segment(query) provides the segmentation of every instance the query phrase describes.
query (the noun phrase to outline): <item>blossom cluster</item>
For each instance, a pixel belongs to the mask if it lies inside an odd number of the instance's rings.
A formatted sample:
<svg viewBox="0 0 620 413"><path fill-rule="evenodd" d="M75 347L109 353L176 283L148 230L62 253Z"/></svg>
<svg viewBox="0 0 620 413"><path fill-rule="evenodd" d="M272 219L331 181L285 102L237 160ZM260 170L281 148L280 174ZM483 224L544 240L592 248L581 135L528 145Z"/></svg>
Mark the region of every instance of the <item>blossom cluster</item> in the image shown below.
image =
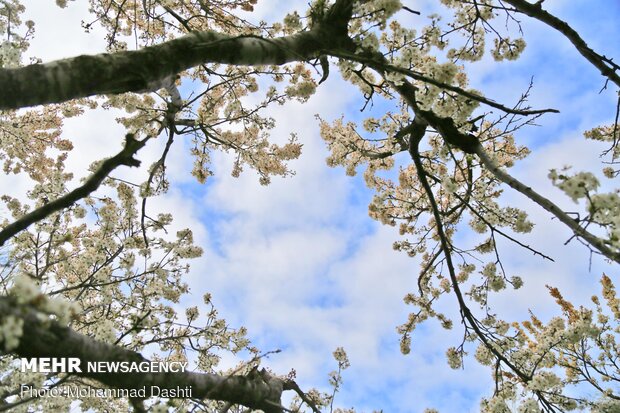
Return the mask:
<svg viewBox="0 0 620 413"><path fill-rule="evenodd" d="M0 322L0 340L3 345L4 351L9 352L13 350L19 346L20 339L23 334L23 320L12 315L8 315L3 318Z"/></svg>
<svg viewBox="0 0 620 413"><path fill-rule="evenodd" d="M61 297L50 297L42 293L38 285L29 276L21 274L14 279L13 285L9 293L14 296L19 304L33 304L36 309L46 313L53 314L60 324L66 325L79 314L80 310L78 303L69 301Z"/></svg>
<svg viewBox="0 0 620 413"><path fill-rule="evenodd" d="M369 1L358 1L354 2L354 20L357 18L362 20L367 23L377 24L381 30L384 28L389 18L391 17L402 8L401 0L371 0Z"/></svg>
<svg viewBox="0 0 620 413"><path fill-rule="evenodd" d="M597 177L591 172L579 172L574 174L560 173L553 168L548 175L554 185L561 190L576 203L582 199L586 200L587 217L583 220L603 227L607 233L606 241L616 249L620 248L620 196L617 190L607 193L597 193L601 184ZM613 173L609 178L614 178Z"/></svg>
<svg viewBox="0 0 620 413"><path fill-rule="evenodd" d="M3 40L0 44L0 68L14 68L20 66L22 53L28 48L30 39L34 32L35 23L31 20L22 23L21 15L26 9L18 0L5 0L0 3L0 36ZM23 30L22 24L25 26L25 33Z"/></svg>

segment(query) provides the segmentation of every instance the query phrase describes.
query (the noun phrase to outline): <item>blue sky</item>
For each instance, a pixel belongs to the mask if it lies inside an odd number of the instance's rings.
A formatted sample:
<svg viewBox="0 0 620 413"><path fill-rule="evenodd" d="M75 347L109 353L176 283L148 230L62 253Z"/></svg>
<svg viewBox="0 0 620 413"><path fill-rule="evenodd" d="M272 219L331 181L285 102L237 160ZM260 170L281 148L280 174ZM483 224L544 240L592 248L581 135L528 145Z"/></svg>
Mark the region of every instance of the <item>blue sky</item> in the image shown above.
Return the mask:
<svg viewBox="0 0 620 413"><path fill-rule="evenodd" d="M264 362L282 375L295 367L301 387L315 386L327 391L327 373L337 366L330 355L338 345L347 349L352 367L344 373L344 386L335 404L365 412L382 409L386 412L422 412L425 407L435 407L444 412L477 412L479 397L490 395L490 371L468 359L465 371L452 371L445 362L444 349L460 343L460 329L447 333L431 320L414 334L412 354L401 356L395 327L405 321L409 309L402 302L403 296L414 288L418 269L417 260L392 251L391 244L399 238L396 229L383 227L367 218L367 205L372 195L364 186L361 177L348 178L342 169L329 169L324 162L327 153L318 133L315 112L328 119L360 116L361 100L334 72L308 104L293 103L273 108L270 113L277 121L274 137L281 140L296 131L304 145L302 157L291 164L297 175L284 179L275 179L269 187L259 186L257 177L247 170L239 179L231 178L231 155L221 154L213 156L214 175L205 186L195 184L189 174L188 152L176 145L168 165L173 189L153 207L175 211L176 226L192 228L206 255L194 262L188 278L193 292L185 303L200 302L203 292L211 292L220 313L233 326L246 325L253 341L264 350L284 349ZM545 116L540 125L518 132L517 141L537 148L531 156L513 169L516 175L566 207L575 209L572 203L551 186L546 177L549 168L572 164L584 169L598 164L597 154L581 136L583 130L612 120L615 95L610 91L598 93L604 82L565 39L540 24L522 18L527 46L521 61L497 64L487 59L470 67L472 85L497 101L514 102L534 76L531 106L559 108L562 114ZM587 250L576 243L563 246L570 234L543 211L531 205L519 195L506 190L502 201L528 210L536 226L527 243L555 257L556 263L543 262L506 244L505 263L509 273L522 276L527 285L517 292L499 294L492 302L510 320L525 320L528 308L545 317L557 312L543 285L547 283L560 287L567 297L583 303L598 287L597 280L605 265L595 258L590 271ZM28 0L26 16L37 22L37 35L31 51L47 60L83 53L103 51L102 36L81 34L80 21L87 10L83 1L61 11L50 1ZM544 5L579 29L589 44L611 56L619 56L620 3L608 0L548 1ZM123 137L123 129L113 123L114 113L98 112L68 122L66 131L76 142L76 152L67 163L80 176L86 164L118 149L109 140ZM259 1L255 18L270 21L292 10L305 10L307 1ZM409 7L427 12L436 1L405 1ZM140 154L146 160L158 156L155 144ZM235 358L224 358L223 366L236 364ZM138 172L129 171L129 177L140 179ZM446 301L446 309L455 305Z"/></svg>

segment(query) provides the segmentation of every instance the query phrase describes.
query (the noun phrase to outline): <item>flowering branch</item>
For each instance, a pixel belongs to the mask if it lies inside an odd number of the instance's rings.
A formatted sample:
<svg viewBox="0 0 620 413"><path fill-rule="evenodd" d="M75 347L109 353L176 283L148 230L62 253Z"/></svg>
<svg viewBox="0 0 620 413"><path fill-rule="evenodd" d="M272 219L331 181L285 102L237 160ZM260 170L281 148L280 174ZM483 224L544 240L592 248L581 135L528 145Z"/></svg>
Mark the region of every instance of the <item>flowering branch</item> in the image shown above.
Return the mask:
<svg viewBox="0 0 620 413"><path fill-rule="evenodd" d="M605 242L588 231L550 200L532 189L504 171L490 158L481 145L476 148L476 153L486 168L495 175L498 179L524 195L552 214L573 231L575 235L583 239L606 257L620 264L620 252L614 250L607 246Z"/></svg>
<svg viewBox="0 0 620 413"><path fill-rule="evenodd" d="M431 187L428 181L426 172L420 158L418 147L423 134L417 136L411 135L409 150L410 155L415 164L418 177L427 196L432 212L435 223L437 233L447 266L449 275L453 289L457 299L463 320L467 322L473 329L484 344L497 358L503 362L521 378L525 382L529 381L530 377L519 369L498 351L479 328L478 323L465 301L458 282L454 265L452 259L452 248L444 231L441 215Z"/></svg>
<svg viewBox="0 0 620 413"><path fill-rule="evenodd" d="M344 58L361 63L365 64L382 74L390 72L398 73L409 77L415 80L421 81L458 94L473 100L495 108L507 113L526 116L531 115L538 115L546 113L560 113L557 109L550 108L534 110L511 108L493 100L450 84L442 82L420 73L409 69L389 64L383 55L377 53L370 57L366 54L352 53L340 50L330 52L330 55L337 57ZM399 85L394 85L397 89Z"/></svg>
<svg viewBox="0 0 620 413"><path fill-rule="evenodd" d="M280 65L294 61L303 61L320 56L322 50L337 47L340 42L350 43L347 34L347 24L351 16L352 0L337 0L322 20L311 29L290 36L268 39L253 35L232 36L212 31L193 32L182 37L135 51L121 51L110 54L86 55L12 69L0 69L0 82L3 92L0 98L0 110L13 109L42 104L63 102L72 99L95 95L135 92L154 91L167 86L171 77L184 70L206 63L219 63L237 65Z"/></svg>
<svg viewBox="0 0 620 413"><path fill-rule="evenodd" d="M443 138L448 143L466 152L478 155L485 167L501 181L518 191L551 213L572 230L574 234L583 239L606 257L620 264L620 253L607 246L605 242L588 231L550 200L502 170L488 155L473 134L466 134L459 131L453 119L439 117L431 111L425 111L418 108L415 99L415 87L408 82L405 82L401 85L395 86L403 98L427 124L434 128Z"/></svg>
<svg viewBox="0 0 620 413"><path fill-rule="evenodd" d="M607 246L605 242L588 231L550 200L532 189L504 171L490 158L482 146L473 135L460 132L456 127L453 120L448 118L442 118L432 113L432 111L422 111L425 120L449 143L463 150L468 153L475 153L480 159L485 167L501 181L526 196L552 214L568 227L579 237L583 239L606 257L616 262L620 263L620 253Z"/></svg>
<svg viewBox="0 0 620 413"><path fill-rule="evenodd" d="M110 373L89 372L84 368L81 373L73 373L78 376L90 378L113 388L128 389L149 389L153 386L163 389L191 388L193 398L226 401L271 413L281 413L280 397L285 385L283 380L262 370L246 376L238 375L231 376L203 373L184 372L174 373L152 372ZM0 296L0 318L14 317L23 321L23 331L18 345L13 351L18 357L50 357L63 358L72 357L79 358L82 363L101 361L114 362L149 362L141 354L116 346L97 341L49 319L41 320L40 313L27 306L17 304L14 298ZM290 383L286 388L293 388Z"/></svg>
<svg viewBox="0 0 620 413"><path fill-rule="evenodd" d="M452 247L448 238L445 232L441 214L430 185L427 178L427 174L420 158L419 149L419 143L424 133L416 135L412 134L410 140L409 153L415 165L418 178L426 194L430 205L441 250L444 256L448 271L450 282L457 299L462 319L467 330L469 325L483 345L494 355L497 360L497 366L496 377L499 377L500 362L504 364L526 385L532 380L535 369L529 373L520 368L517 364L512 361L499 350L501 348L492 341L492 337L488 336L481 328L479 322L469 308L466 303L458 281L452 257ZM555 411L552 406L550 401L548 401L544 392L533 390L542 404L547 407L549 411Z"/></svg>
<svg viewBox="0 0 620 413"><path fill-rule="evenodd" d="M63 196L44 205L36 209L3 228L0 232L0 247L9 239L32 224L41 220L56 212L69 207L79 200L89 195L96 190L107 176L116 168L121 165L136 167L140 165L140 161L133 157L145 144L148 138L141 141L135 140L132 134L127 134L124 148L116 155L103 161L97 170L88 178L84 184Z"/></svg>

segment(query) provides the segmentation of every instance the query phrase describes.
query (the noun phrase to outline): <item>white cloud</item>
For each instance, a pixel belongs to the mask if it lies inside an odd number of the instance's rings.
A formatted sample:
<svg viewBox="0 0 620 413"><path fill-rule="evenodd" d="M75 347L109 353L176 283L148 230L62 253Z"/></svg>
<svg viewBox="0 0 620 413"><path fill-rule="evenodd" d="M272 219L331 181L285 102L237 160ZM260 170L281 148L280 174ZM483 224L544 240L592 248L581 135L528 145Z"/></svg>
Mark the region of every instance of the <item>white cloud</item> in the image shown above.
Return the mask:
<svg viewBox="0 0 620 413"><path fill-rule="evenodd" d="M105 31L95 26L89 34L85 34L80 22L82 21L89 22L88 3L83 1L69 2L67 7L63 9L55 5L54 1L26 0L22 2L27 7L22 19L32 19L35 23L36 36L31 42L30 50L35 56L40 58L45 62L58 59L76 56L80 54L86 54L101 53L105 51Z"/></svg>

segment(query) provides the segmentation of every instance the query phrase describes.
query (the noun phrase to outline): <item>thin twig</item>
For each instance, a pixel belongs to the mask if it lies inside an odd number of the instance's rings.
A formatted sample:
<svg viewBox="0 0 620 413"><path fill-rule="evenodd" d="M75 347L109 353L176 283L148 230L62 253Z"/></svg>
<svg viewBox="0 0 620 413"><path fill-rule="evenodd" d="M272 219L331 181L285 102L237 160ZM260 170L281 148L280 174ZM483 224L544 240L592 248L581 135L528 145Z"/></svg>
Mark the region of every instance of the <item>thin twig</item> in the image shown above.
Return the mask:
<svg viewBox="0 0 620 413"><path fill-rule="evenodd" d="M495 108L507 113L526 116L547 113L560 113L557 109L550 108L546 109L531 110L511 108L486 97L473 93L459 87L445 83L411 70L389 64L382 55L370 57L360 54L341 51L330 51L329 54L336 57L344 58L361 63L365 64L381 73L390 72L399 73L420 81L451 91L468 98Z"/></svg>

